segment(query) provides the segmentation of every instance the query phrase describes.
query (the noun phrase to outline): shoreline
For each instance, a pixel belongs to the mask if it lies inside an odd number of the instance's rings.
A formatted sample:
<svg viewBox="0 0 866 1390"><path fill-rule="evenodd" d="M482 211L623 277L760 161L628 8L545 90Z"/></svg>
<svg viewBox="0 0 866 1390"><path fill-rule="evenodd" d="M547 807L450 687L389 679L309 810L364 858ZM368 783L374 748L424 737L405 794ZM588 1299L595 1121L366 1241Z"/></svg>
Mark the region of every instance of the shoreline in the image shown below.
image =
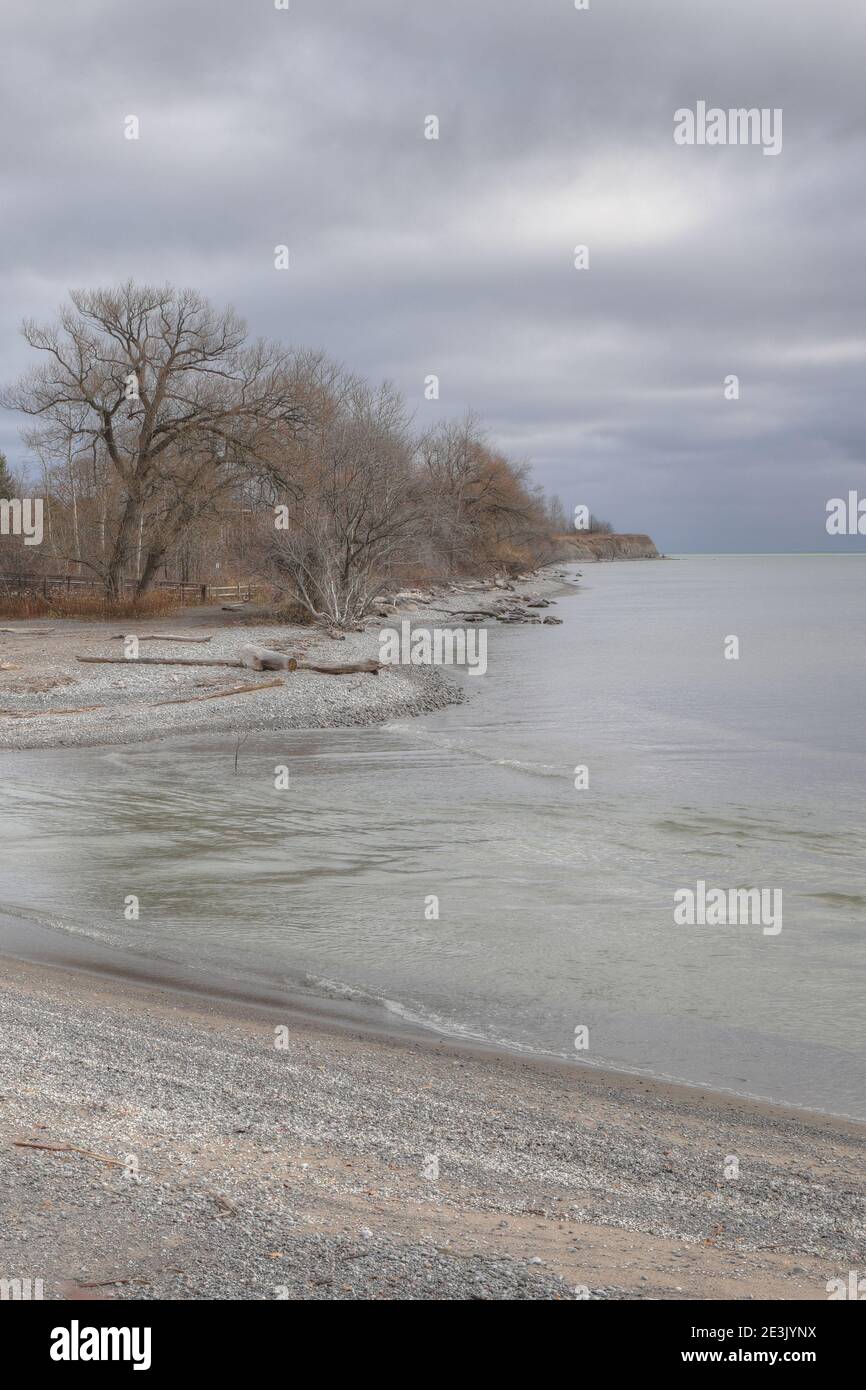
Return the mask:
<svg viewBox="0 0 866 1390"><path fill-rule="evenodd" d="M445 666L386 666L376 675L355 673L336 676L301 670L288 674L190 666L78 664L76 656L120 656L123 620L95 621L64 619L19 620L0 636L0 750L21 751L69 746L96 747L149 742L178 735L360 727L426 714L467 699L464 684L448 677ZM126 626L164 638L148 643L143 655L162 658L193 657L235 659L245 644L271 647L305 662L354 663L379 657L378 631L406 620L471 628L460 615L462 603L487 604L522 589L546 606L575 591L575 584L565 581L562 563L555 563L516 583L466 580L428 589L429 602L413 600L384 606L381 615L368 617L363 628L334 638L320 628L255 621L255 609L240 615L211 608L183 608L169 618L145 619ZM178 631L195 636L199 645L185 646L164 639ZM232 695L231 688L241 685L245 693Z"/></svg>
<svg viewBox="0 0 866 1390"><path fill-rule="evenodd" d="M48 1298L649 1298L825 1299L825 1282L862 1263L866 1127L588 1067L502 1053L442 1038L384 1036L287 1007L243 1005L147 984L0 957L0 1002L8 1044L0 1060L0 1200L9 1220L0 1242L0 1275L43 1278ZM722 1165L738 1154L739 1178L728 1182ZM274 1047L276 1027L287 1029L285 1050Z"/></svg>
<svg viewBox="0 0 866 1390"><path fill-rule="evenodd" d="M93 980L105 980L119 989L129 986L151 990L165 996L226 1010L240 1018L284 1016L336 1032L356 1032L379 1042L413 1043L423 1047L448 1046L472 1056L521 1062L525 1065L568 1075L587 1075L624 1090L649 1087L684 1100L695 1099L808 1124L838 1126L866 1136L866 1119L850 1114L815 1108L752 1093L714 1087L646 1069L640 1070L522 1048L445 1030L387 1009L387 1000L376 1004L258 981L239 985L218 972L104 942L0 912L0 969L5 962L40 970L67 972Z"/></svg>

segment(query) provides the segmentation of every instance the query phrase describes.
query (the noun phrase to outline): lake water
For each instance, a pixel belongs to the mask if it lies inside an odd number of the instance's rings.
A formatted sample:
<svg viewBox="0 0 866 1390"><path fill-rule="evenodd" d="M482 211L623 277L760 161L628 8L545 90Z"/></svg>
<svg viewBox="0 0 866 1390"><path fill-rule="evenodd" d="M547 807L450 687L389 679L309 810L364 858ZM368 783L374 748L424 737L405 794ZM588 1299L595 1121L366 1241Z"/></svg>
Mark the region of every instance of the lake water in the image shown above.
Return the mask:
<svg viewBox="0 0 866 1390"><path fill-rule="evenodd" d="M226 738L188 738L123 748L6 754L0 802L0 912L220 975L239 989L262 984L361 1003L451 1033L865 1117L866 849L866 556L703 557L585 567L581 587L557 603L562 627L494 627L489 631L488 673L467 679L468 704L374 729L251 735L238 752ZM711 888L759 887L782 890L783 930L768 936L759 925L683 926L674 923L674 893L701 880ZM275 765L290 768L289 789L275 789ZM140 919L125 921L124 900L139 897ZM723 657L729 635L740 638L739 661ZM577 1027L588 1027L588 1050L573 1048ZM578 765L588 767L589 787L574 788ZM438 921L424 915L430 895L438 897Z"/></svg>

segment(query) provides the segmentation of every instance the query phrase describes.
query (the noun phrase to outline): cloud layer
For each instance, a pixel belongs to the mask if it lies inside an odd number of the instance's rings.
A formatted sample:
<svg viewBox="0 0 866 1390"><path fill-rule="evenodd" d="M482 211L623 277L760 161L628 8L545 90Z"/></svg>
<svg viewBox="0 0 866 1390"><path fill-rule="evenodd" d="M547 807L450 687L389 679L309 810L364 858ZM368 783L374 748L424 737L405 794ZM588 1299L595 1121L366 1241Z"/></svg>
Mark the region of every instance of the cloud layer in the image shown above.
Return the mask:
<svg viewBox="0 0 866 1390"><path fill-rule="evenodd" d="M625 530L648 530L666 551L858 548L862 540L831 541L824 528L826 500L866 486L863 462L866 99L862 77L866 11L847 0L592 0L589 12L559 0L292 0L286 12L266 0L81 0L69 8L5 0L0 27L4 56L0 376L7 380L28 364L18 321L52 314L70 287L135 280L190 284L240 309L254 333L321 348L373 378L390 377L404 390L421 424L474 407L502 447L532 463L537 479L570 507L581 501ZM674 111L703 100L713 107L782 107L784 142L777 159L754 147L680 147L673 140ZM0 446L20 463L17 419L0 414ZM290 271L274 270L274 246L290 246ZM424 400L424 378L440 376L440 401ZM723 379L735 372L741 399L725 401ZM140 140L124 139L124 117L139 117ZM589 246L590 269L573 268L577 244ZM430 113L441 122L438 142L423 138Z"/></svg>

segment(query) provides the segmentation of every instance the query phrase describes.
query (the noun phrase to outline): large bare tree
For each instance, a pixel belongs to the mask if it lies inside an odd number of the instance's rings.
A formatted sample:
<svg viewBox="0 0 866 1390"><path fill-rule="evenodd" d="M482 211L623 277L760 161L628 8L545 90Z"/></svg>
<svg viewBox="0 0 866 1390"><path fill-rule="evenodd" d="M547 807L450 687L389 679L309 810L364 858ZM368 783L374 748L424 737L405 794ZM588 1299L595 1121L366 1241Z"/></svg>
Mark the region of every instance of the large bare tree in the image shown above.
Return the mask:
<svg viewBox="0 0 866 1390"><path fill-rule="evenodd" d="M135 557L138 593L148 589L165 554L192 519L256 470L276 476L283 490L289 483L281 474L282 443L296 431L302 416L292 391L288 355L282 347L261 341L248 344L245 325L232 309L217 310L196 290L134 285L131 281L119 288L72 292L56 323L45 327L28 320L23 326L24 337L44 360L0 396L3 404L37 418L45 447L59 458L89 449L106 457L120 485L113 533L103 555L69 556L99 573L111 597L120 594L125 576Z"/></svg>

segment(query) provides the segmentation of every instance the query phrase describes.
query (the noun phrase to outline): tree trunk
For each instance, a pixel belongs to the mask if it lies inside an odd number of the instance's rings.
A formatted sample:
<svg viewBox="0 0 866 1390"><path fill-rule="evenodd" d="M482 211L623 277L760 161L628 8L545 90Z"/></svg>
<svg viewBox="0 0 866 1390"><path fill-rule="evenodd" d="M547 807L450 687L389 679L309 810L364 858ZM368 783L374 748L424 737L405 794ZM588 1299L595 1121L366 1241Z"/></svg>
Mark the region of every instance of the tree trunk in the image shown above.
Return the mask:
<svg viewBox="0 0 866 1390"><path fill-rule="evenodd" d="M165 556L165 548L156 549L150 548L147 553L144 565L136 584L136 597L140 597L149 591L156 576L157 571Z"/></svg>
<svg viewBox="0 0 866 1390"><path fill-rule="evenodd" d="M122 597L124 572L127 561L132 549L133 536L138 514L138 505L136 500L130 493L125 502L118 530L115 537L105 578L106 590L109 597L115 599Z"/></svg>

